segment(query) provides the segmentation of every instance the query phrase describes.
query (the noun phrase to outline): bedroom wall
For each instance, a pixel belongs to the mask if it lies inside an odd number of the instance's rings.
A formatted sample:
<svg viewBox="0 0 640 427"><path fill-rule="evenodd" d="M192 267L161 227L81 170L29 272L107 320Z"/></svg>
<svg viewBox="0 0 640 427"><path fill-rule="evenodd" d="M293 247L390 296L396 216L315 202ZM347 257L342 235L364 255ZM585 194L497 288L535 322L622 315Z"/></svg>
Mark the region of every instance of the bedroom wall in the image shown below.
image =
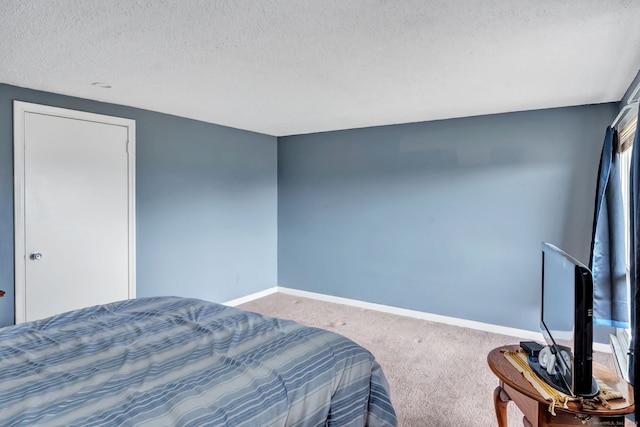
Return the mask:
<svg viewBox="0 0 640 427"><path fill-rule="evenodd" d="M13 274L13 99L134 119L137 126L136 180L137 188L137 295L141 297L155 295L175 295L196 297L218 302L223 302L276 286L277 275L277 141L274 137L139 109L69 97L0 84L0 288L8 292L0 301L0 326L12 324L14 313Z"/></svg>
<svg viewBox="0 0 640 427"><path fill-rule="evenodd" d="M294 136L279 138L278 257L278 282L281 286L533 331L539 328L541 241L552 242L586 263L589 253L596 178L604 131L617 113L617 103L514 113Z"/></svg>

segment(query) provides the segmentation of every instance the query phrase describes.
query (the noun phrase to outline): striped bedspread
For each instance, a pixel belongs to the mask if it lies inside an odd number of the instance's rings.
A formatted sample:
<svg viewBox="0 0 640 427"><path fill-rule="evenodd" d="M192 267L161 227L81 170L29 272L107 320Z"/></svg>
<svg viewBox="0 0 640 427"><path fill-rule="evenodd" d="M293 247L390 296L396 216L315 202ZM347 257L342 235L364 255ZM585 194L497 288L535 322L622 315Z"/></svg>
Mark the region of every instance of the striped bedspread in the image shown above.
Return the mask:
<svg viewBox="0 0 640 427"><path fill-rule="evenodd" d="M386 379L372 355L357 344L335 333L200 300L170 297L136 299L83 309L32 322L0 329L0 426L319 426L394 426L398 423L389 398Z"/></svg>

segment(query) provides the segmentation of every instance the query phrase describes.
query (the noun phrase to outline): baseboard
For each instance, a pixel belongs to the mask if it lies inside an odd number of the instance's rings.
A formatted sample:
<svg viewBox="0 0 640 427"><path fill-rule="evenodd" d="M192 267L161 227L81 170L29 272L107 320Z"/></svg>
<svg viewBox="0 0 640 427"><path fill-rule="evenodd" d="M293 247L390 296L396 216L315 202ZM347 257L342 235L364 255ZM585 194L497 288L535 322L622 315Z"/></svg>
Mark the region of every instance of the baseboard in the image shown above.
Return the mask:
<svg viewBox="0 0 640 427"><path fill-rule="evenodd" d="M274 287L259 292L253 293L249 295L235 299L222 303L224 305L230 306L234 307L266 296L278 292L278 287Z"/></svg>
<svg viewBox="0 0 640 427"><path fill-rule="evenodd" d="M612 350L609 344L600 343L594 342L592 347L594 351L606 353L612 353Z"/></svg>
<svg viewBox="0 0 640 427"><path fill-rule="evenodd" d="M277 286L276 291L286 294L323 301L372 310L408 317L477 330L498 334L515 337L520 339L544 342L544 338L541 332L520 329L446 316L374 303L300 290ZM607 344L597 343L593 343L593 350L600 352L611 353L611 347Z"/></svg>

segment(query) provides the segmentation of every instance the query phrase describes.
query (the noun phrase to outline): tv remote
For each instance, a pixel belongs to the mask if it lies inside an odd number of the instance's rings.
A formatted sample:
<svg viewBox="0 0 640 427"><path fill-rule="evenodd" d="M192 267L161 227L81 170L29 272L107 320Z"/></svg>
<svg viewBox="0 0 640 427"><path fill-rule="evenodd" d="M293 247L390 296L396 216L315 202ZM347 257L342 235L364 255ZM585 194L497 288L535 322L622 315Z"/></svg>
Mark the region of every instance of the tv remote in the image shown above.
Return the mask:
<svg viewBox="0 0 640 427"><path fill-rule="evenodd" d="M537 358L539 353L544 347L544 346L534 341L521 341L520 346L530 357Z"/></svg>

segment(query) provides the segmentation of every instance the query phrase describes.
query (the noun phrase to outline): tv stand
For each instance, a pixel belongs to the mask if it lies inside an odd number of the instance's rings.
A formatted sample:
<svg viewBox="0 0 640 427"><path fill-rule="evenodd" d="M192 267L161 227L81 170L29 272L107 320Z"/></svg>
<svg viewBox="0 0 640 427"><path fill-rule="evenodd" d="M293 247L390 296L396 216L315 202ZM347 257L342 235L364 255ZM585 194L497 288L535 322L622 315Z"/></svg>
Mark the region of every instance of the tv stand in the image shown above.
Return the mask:
<svg viewBox="0 0 640 427"><path fill-rule="evenodd" d="M634 412L633 387L614 372L598 364L593 363L593 374L608 386L622 393L624 400L620 399L609 401L610 408L600 407L593 409L585 407L581 408L579 402L568 402L568 409L564 409L560 406L555 406L556 417L548 411L550 402L546 401L521 373L504 357L503 350L514 351L521 348L517 345L496 348L489 353L487 360L490 368L500 381L494 392L494 404L499 427L508 427L507 414L508 402L513 401L524 414L523 422L525 426L548 427L582 426L586 425L615 426L621 427L625 425L624 416Z"/></svg>
<svg viewBox="0 0 640 427"><path fill-rule="evenodd" d="M560 378L560 374L550 375L545 368L540 365L537 357L532 357L531 354L528 358L528 363L532 370L543 380L549 385L567 395L572 395L571 390L567 388L565 384L571 384L572 382L571 373L569 372L564 376L564 380ZM599 394L599 387L595 378L591 377L591 391L586 394L581 394L580 397L591 398Z"/></svg>

